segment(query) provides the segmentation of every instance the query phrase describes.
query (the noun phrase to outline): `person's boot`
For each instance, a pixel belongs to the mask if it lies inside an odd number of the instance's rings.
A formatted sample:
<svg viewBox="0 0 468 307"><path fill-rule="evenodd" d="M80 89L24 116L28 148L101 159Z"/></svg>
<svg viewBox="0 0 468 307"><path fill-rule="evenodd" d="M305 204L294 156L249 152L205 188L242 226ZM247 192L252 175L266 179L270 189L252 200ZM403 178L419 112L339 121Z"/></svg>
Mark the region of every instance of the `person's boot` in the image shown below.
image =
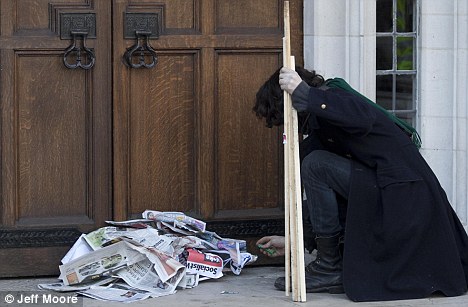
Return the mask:
<svg viewBox="0 0 468 307"><path fill-rule="evenodd" d="M344 292L342 281L342 259L339 248L339 242L340 234L330 236L320 236L316 238L317 248L317 258L307 266L305 274L306 290L308 292L328 292L334 294ZM285 279L284 278L278 278L275 282L275 287L280 290L285 290Z"/></svg>

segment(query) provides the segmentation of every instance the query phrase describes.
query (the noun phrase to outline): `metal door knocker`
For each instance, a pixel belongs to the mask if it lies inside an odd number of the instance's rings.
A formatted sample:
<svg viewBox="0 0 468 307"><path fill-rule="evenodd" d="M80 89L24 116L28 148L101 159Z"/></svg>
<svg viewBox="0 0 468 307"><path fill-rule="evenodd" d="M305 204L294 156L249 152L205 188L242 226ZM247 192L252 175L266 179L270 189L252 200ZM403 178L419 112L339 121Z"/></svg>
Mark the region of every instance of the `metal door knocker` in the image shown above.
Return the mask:
<svg viewBox="0 0 468 307"><path fill-rule="evenodd" d="M95 57L94 50L86 46L86 38L88 34L87 32L78 32L72 31L72 44L65 50L63 58L64 65L68 68L71 69L81 68L86 70L90 69L94 66L95 62ZM78 46L77 42L77 38L82 40L82 45ZM74 63L69 63L68 58L71 58L74 57ZM82 60L82 55L88 60Z"/></svg>
<svg viewBox="0 0 468 307"><path fill-rule="evenodd" d="M159 13L133 13L127 12L125 15L125 21L124 38L129 39L136 38L136 43L127 49L123 56L124 62L129 68L153 68L158 62L158 57L156 52L150 44L150 38L158 39L161 25L160 24Z"/></svg>
<svg viewBox="0 0 468 307"><path fill-rule="evenodd" d="M66 68L73 69L79 68L87 70L91 69L95 65L96 59L94 49L87 46L85 41L89 38L96 38L96 18L94 13L64 13L60 16L61 20L60 35L61 39L71 39L72 41L70 45L64 50L63 61Z"/></svg>
<svg viewBox="0 0 468 307"><path fill-rule="evenodd" d="M149 43L149 38L152 32L146 31L135 31L136 39L137 40L136 44L128 48L124 54L124 58L126 65L132 68L140 68L142 67L147 68L151 68L155 66L158 62L158 58L156 52ZM149 59L149 61L146 60Z"/></svg>

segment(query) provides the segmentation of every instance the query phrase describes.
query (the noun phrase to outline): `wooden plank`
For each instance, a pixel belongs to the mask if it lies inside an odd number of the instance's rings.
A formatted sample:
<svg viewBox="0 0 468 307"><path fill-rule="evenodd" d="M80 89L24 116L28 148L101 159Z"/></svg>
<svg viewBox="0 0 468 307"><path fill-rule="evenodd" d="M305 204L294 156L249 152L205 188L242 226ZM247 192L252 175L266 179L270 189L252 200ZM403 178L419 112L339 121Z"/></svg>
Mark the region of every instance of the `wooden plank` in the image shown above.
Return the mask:
<svg viewBox="0 0 468 307"><path fill-rule="evenodd" d="M294 194L295 200L292 205L295 206L294 214L295 222L294 220L295 239L296 266L297 270L296 272L297 286L297 301L306 302L305 272L304 249L302 215L302 196L301 183L300 170L299 147L298 118L296 110L291 108L292 112L292 128L293 138L292 142L293 146L292 151L294 159ZM292 57L291 62L292 67L294 67L294 57Z"/></svg>
<svg viewBox="0 0 468 307"><path fill-rule="evenodd" d="M284 182L285 216L285 291L286 296L289 296L290 289L291 263L291 250L290 239L291 235L290 230L290 219L291 211L290 213L291 204L289 180L290 176L290 166L289 168L290 160L289 148L287 145L289 140L288 139L290 135L289 113L291 101L290 100L290 95L284 90L283 113L283 120L284 132L283 136L284 152ZM283 65L287 65L290 57L290 49L287 48L287 38L288 28L286 25L290 23L285 21L285 36L283 40ZM286 1L285 3L285 17L286 15Z"/></svg>
<svg viewBox="0 0 468 307"><path fill-rule="evenodd" d="M289 275L291 275L292 291L292 300L298 302L305 302L306 298L304 256L303 235L302 222L302 200L300 178L299 147L298 125L297 112L293 109L291 97L285 90L284 95L284 110L285 148L285 223L287 228L285 232L286 244L286 295L289 295ZM283 66L291 69L295 69L295 64L294 57L291 56L290 37L290 25L289 2L285 0L284 7L284 28L285 36L283 42Z"/></svg>

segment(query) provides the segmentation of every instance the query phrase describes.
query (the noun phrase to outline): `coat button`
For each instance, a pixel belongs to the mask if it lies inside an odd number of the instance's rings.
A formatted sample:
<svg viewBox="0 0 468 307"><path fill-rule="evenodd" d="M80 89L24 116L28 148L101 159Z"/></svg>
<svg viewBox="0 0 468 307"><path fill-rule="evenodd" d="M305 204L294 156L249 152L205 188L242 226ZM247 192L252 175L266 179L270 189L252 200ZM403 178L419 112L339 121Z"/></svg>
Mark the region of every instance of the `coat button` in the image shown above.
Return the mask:
<svg viewBox="0 0 468 307"><path fill-rule="evenodd" d="M334 140L331 138L330 138L326 140L329 141L327 142L334 143Z"/></svg>
<svg viewBox="0 0 468 307"><path fill-rule="evenodd" d="M321 109L326 109L326 104L322 104L321 107Z"/></svg>

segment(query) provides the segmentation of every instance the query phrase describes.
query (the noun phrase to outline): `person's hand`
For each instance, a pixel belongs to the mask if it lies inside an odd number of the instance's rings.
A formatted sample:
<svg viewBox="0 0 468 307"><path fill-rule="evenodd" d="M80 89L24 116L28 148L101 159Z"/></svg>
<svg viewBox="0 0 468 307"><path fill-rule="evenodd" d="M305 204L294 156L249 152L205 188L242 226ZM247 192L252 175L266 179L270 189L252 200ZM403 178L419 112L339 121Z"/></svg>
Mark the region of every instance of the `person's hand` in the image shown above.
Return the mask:
<svg viewBox="0 0 468 307"><path fill-rule="evenodd" d="M281 236L265 236L258 240L256 243L262 253L270 257L274 257L283 256L285 253L285 238Z"/></svg>
<svg viewBox="0 0 468 307"><path fill-rule="evenodd" d="M279 80L279 84L282 90L286 91L290 94L292 94L297 87L302 81L301 77L299 76L297 72L288 68L284 67L282 67L280 71Z"/></svg>

